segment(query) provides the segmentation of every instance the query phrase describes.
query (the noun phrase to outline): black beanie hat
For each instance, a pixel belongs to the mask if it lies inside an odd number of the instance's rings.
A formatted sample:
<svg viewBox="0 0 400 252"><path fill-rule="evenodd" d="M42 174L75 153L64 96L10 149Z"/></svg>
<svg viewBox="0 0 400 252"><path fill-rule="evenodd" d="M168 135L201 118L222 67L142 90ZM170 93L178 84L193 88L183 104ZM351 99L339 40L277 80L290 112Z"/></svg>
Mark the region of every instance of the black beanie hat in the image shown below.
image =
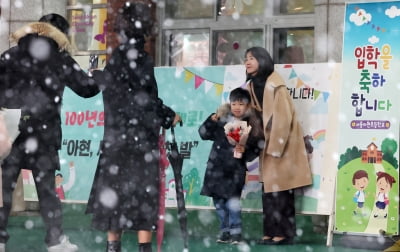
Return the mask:
<svg viewBox="0 0 400 252"><path fill-rule="evenodd" d="M68 34L70 26L68 22L65 18L60 15L55 13L51 13L43 16L39 19L39 22L44 22L49 23L57 28L62 32L68 36Z"/></svg>

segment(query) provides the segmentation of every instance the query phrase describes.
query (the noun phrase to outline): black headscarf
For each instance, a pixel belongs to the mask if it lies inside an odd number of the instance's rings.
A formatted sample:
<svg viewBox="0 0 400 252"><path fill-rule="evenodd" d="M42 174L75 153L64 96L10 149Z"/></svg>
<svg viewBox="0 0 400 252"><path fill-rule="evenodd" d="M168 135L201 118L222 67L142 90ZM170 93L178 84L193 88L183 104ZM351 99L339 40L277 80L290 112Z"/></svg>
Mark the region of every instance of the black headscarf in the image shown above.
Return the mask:
<svg viewBox="0 0 400 252"><path fill-rule="evenodd" d="M119 12L115 22L114 28L115 32L128 38L136 38L150 35L152 31L153 26L153 22L150 5L146 3L140 2L126 2L123 7L118 10Z"/></svg>
<svg viewBox="0 0 400 252"><path fill-rule="evenodd" d="M258 72L254 76L247 73L246 81L250 80L253 82L254 92L261 106L263 102L263 97L264 89L267 78L271 75L274 70L274 63L270 55L267 50L261 47L254 47L247 49L245 53L245 57L250 52L257 60L259 64Z"/></svg>

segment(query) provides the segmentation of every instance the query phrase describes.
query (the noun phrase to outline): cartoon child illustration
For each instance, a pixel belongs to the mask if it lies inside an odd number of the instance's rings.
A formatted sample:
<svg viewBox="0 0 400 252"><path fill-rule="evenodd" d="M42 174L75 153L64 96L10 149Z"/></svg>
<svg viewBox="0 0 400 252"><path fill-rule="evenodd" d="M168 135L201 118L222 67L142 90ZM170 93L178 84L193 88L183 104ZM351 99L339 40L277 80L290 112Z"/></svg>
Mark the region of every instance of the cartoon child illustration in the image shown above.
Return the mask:
<svg viewBox="0 0 400 252"><path fill-rule="evenodd" d="M378 172L377 175L377 181L376 185L377 187L376 202L375 204L378 212L374 213L374 218L378 217L379 214L383 215L384 218L387 218L387 210L385 211L386 207L389 203L389 193L392 187L392 184L396 182L394 178L390 174L383 172Z"/></svg>
<svg viewBox="0 0 400 252"><path fill-rule="evenodd" d="M69 164L69 179L67 183L63 184L62 184L64 179L62 174L61 173L57 173L55 177L55 182L56 186L55 189L58 196L60 200L64 200L65 198L65 192L69 191L71 189L75 182L75 169L74 162L71 161Z"/></svg>
<svg viewBox="0 0 400 252"><path fill-rule="evenodd" d="M365 201L366 194L365 193L365 189L368 185L369 181L368 174L366 171L362 170L357 170L353 175L352 181L353 185L353 187L357 189L353 199L356 204L356 209L352 212L356 215L358 211L362 213L363 213L363 209Z"/></svg>

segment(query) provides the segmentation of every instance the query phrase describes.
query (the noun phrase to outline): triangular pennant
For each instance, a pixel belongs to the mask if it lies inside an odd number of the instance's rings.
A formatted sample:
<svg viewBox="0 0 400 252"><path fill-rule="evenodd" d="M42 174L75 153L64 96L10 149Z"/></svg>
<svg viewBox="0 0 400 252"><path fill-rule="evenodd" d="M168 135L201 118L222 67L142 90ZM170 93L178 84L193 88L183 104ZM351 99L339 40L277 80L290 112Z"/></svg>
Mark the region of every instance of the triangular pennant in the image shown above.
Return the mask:
<svg viewBox="0 0 400 252"><path fill-rule="evenodd" d="M323 96L325 103L327 101L330 95L330 93L328 92L323 92Z"/></svg>
<svg viewBox="0 0 400 252"><path fill-rule="evenodd" d="M291 79L297 77L297 75L294 69L293 68L290 74L289 79Z"/></svg>
<svg viewBox="0 0 400 252"><path fill-rule="evenodd" d="M221 95L223 91L223 84L216 84L215 82L214 86L216 89L216 94L217 96L221 96Z"/></svg>
<svg viewBox="0 0 400 252"><path fill-rule="evenodd" d="M229 97L230 92L225 92L224 91L223 96L224 101L226 101L230 98Z"/></svg>
<svg viewBox="0 0 400 252"><path fill-rule="evenodd" d="M201 85L204 80L204 79L197 75L195 75L195 89L196 89Z"/></svg>
<svg viewBox="0 0 400 252"><path fill-rule="evenodd" d="M180 77L182 74L183 72L184 74L185 70L183 67L179 66L175 68L175 76L176 78L180 78Z"/></svg>
<svg viewBox="0 0 400 252"><path fill-rule="evenodd" d="M185 83L189 82L194 76L195 75L191 72L185 69L185 75L184 79Z"/></svg>
<svg viewBox="0 0 400 252"><path fill-rule="evenodd" d="M295 79L288 79L286 84L289 86L296 86L297 80Z"/></svg>
<svg viewBox="0 0 400 252"><path fill-rule="evenodd" d="M304 85L304 82L299 78L297 81L296 89L297 88L298 88Z"/></svg>
<svg viewBox="0 0 400 252"><path fill-rule="evenodd" d="M205 80L204 83L205 93L208 93L211 88L213 87L214 83L213 83L209 81Z"/></svg>
<svg viewBox="0 0 400 252"><path fill-rule="evenodd" d="M317 100L321 92L321 91L318 90L314 90L314 100Z"/></svg>

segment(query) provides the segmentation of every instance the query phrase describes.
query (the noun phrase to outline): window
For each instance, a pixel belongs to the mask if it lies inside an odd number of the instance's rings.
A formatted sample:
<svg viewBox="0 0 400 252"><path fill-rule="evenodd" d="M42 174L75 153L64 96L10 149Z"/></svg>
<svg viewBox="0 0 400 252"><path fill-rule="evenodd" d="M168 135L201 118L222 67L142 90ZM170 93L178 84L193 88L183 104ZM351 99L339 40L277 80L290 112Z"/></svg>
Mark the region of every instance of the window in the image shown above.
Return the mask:
<svg viewBox="0 0 400 252"><path fill-rule="evenodd" d="M71 38L71 42L77 49L79 51L102 50L106 50L105 35L105 28L107 13L107 11L104 7L99 9L91 9L87 11L83 9L75 10L70 10L68 17L70 21L71 26L70 33Z"/></svg>
<svg viewBox="0 0 400 252"><path fill-rule="evenodd" d="M158 8L160 28L163 35L159 43L157 64L165 66L180 66L221 65L242 64L245 50L253 46L261 46L266 48L272 55L276 63L310 63L314 61L314 0L308 0L214 0L166 0L165 7ZM298 20L302 21L300 27Z"/></svg>
<svg viewBox="0 0 400 252"><path fill-rule="evenodd" d="M76 50L74 57L84 70L88 70L90 68L102 68L106 62L106 30L107 8L107 0L69 0L67 8L67 17L71 27L70 30L70 39L71 43Z"/></svg>
<svg viewBox="0 0 400 252"><path fill-rule="evenodd" d="M237 13L241 15L255 15L263 14L264 8L264 2L259 0L258 1L248 0L219 0L218 10L218 15L223 16L234 15Z"/></svg>
<svg viewBox="0 0 400 252"><path fill-rule="evenodd" d="M255 46L264 46L263 34L263 30L234 30L232 31L214 31L214 40L213 44L216 47L212 47L217 51L213 53L213 58L212 65L228 65L243 64L245 49Z"/></svg>
<svg viewBox="0 0 400 252"><path fill-rule="evenodd" d="M208 30L192 30L188 31L182 30L180 31L167 31L164 38L166 51L167 55L165 65L172 66L205 66L209 64L209 34Z"/></svg>
<svg viewBox="0 0 400 252"><path fill-rule="evenodd" d="M75 6L82 5L80 6L84 5L99 4L106 4L107 2L107 0L68 0L68 5L77 5Z"/></svg>
<svg viewBox="0 0 400 252"><path fill-rule="evenodd" d="M274 63L289 63L293 64L298 63L313 63L314 53L313 49L314 47L314 30L311 28L282 28L278 29L274 29L274 41L273 39L274 47Z"/></svg>
<svg viewBox="0 0 400 252"><path fill-rule="evenodd" d="M211 3L211 1L187 0L166 0L165 17L173 19L182 19L205 18L213 18L214 12L214 7Z"/></svg>
<svg viewBox="0 0 400 252"><path fill-rule="evenodd" d="M313 13L314 11L314 1L312 0L281 0L280 2L279 9L279 13L282 14L296 14Z"/></svg>

